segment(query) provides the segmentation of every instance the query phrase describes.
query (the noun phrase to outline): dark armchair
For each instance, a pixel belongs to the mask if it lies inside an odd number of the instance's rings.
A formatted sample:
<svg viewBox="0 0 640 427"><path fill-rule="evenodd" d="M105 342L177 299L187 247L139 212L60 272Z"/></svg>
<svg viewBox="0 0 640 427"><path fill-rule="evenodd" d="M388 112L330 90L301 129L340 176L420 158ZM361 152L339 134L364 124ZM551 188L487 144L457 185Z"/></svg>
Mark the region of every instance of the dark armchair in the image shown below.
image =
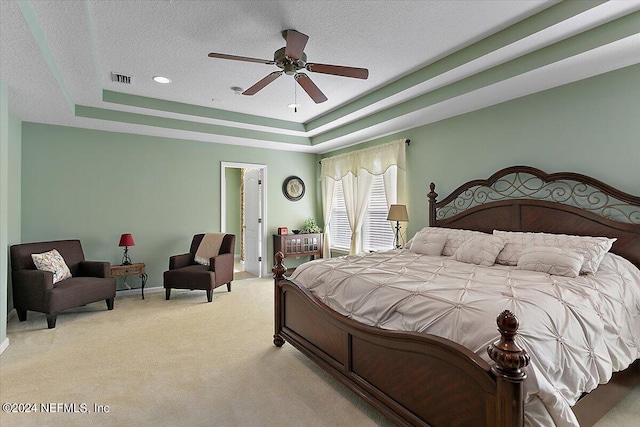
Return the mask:
<svg viewBox="0 0 640 427"><path fill-rule="evenodd" d="M231 283L233 279L234 268L235 234L226 234L223 239L217 256L211 257L209 266L195 263L195 255L205 234L198 234L193 237L189 253L171 256L169 260L169 270L164 272L164 284L166 300L170 300L171 289L191 289L206 290L208 303L212 301L214 288L226 284L229 292L231 291Z"/></svg>
<svg viewBox="0 0 640 427"><path fill-rule="evenodd" d="M116 292L116 280L110 276L110 262L86 261L81 244L79 240L61 240L57 241L19 244L11 246L10 250L13 297L14 306L21 322L26 320L28 310L45 313L49 329L54 328L56 323L57 314L65 310L102 300L106 301L107 309L112 311ZM49 271L43 271L37 270L31 255L50 251L55 248L64 259L71 273L72 277L53 283L53 273Z"/></svg>

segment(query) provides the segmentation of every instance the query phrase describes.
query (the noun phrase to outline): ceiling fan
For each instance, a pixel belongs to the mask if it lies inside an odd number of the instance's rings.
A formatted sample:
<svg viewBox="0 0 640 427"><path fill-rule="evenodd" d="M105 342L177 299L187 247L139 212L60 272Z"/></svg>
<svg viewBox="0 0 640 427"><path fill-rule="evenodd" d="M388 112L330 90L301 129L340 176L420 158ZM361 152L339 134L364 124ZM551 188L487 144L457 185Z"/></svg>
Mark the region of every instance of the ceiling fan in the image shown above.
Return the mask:
<svg viewBox="0 0 640 427"><path fill-rule="evenodd" d="M274 60L268 60L218 53L209 53L209 57L275 65L282 70L274 71L244 91L242 95L254 95L283 74L293 75L296 81L317 104L323 102L328 99L306 74L298 71L303 69L312 72L362 79L368 79L368 69L316 63L307 63L307 55L303 52L309 38L310 37L293 29L283 30L282 35L286 41L286 46L274 52Z"/></svg>

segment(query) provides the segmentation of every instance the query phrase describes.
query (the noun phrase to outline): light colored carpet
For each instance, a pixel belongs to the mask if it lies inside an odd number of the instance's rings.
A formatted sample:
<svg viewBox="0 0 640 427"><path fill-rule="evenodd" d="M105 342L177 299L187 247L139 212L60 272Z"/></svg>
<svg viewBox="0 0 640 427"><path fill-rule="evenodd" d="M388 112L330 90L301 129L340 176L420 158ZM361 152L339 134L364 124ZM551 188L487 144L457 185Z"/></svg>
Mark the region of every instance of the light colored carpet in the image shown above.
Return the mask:
<svg viewBox="0 0 640 427"><path fill-rule="evenodd" d="M59 314L56 329L47 330L44 314L29 312L27 322L20 323L14 315L8 323L9 348L0 356L0 398L2 402L37 403L37 413L10 414L0 413L1 426L68 426L77 425L126 426L130 425L159 426L363 426L390 425L388 421L357 396L330 377L287 343L281 348L273 347L273 284L268 278L234 281L231 294L223 286L214 292L214 302L206 303L205 291L173 291L171 301L165 301L163 292L148 291L144 301L136 294L117 294L114 311L107 311L103 301ZM598 427L637 425L629 420L640 420L640 387L598 423ZM40 403L76 405L76 413L42 413ZM108 406L108 413L94 413L94 405Z"/></svg>

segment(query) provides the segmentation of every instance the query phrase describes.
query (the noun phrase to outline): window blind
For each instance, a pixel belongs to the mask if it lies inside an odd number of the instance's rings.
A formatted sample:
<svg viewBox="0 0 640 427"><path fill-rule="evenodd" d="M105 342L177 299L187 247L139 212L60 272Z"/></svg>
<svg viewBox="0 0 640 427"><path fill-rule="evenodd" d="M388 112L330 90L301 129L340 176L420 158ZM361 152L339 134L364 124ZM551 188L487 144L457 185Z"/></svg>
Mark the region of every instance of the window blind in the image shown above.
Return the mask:
<svg viewBox="0 0 640 427"><path fill-rule="evenodd" d="M373 179L371 193L363 226L363 233L364 237L363 248L366 251L393 249L394 233L389 221L387 220L388 210L385 193L383 175L375 175ZM332 248L349 252L352 232L349 225L345 205L343 189L341 181L337 181L334 192L334 197L331 221L332 225L331 230L331 244Z"/></svg>

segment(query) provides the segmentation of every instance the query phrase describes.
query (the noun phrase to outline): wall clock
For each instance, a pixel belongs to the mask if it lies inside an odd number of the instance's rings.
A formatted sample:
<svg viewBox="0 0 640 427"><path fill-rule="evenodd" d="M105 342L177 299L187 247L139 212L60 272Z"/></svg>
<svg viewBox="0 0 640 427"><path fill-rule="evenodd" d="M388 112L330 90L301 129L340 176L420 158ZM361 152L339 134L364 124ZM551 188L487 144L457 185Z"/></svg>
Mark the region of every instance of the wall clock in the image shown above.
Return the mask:
<svg viewBox="0 0 640 427"><path fill-rule="evenodd" d="M305 185L301 178L294 176L290 176L284 180L282 188L283 193L285 197L289 200L293 201L297 201L301 199L304 195L305 191Z"/></svg>

